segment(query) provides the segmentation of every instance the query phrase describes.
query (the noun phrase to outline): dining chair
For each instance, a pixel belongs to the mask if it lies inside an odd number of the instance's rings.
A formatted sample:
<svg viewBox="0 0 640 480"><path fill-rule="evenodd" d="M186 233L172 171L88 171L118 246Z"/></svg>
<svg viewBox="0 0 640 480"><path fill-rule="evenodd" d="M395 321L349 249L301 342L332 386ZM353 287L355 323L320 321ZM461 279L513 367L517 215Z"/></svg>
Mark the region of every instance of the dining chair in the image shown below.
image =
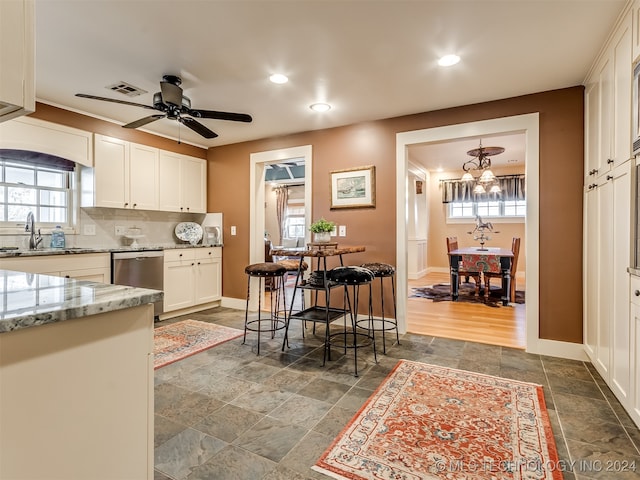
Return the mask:
<svg viewBox="0 0 640 480"><path fill-rule="evenodd" d="M473 278L475 285L475 291L476 295L479 294L481 283L481 274L482 273L478 272L459 270L459 284L461 283L461 279L464 275L466 283L468 283L470 278ZM453 250L458 250L458 241L456 236L451 237L446 237L447 251L449 253Z"/></svg>
<svg viewBox="0 0 640 480"><path fill-rule="evenodd" d="M513 237L511 251L512 249L513 255L510 271L511 280L510 284L509 301L514 302L515 301L516 283L516 275L521 239L518 237ZM486 272L484 273L485 283L485 294L488 298L490 294L490 282L492 278L496 278L501 279L502 277L501 273Z"/></svg>

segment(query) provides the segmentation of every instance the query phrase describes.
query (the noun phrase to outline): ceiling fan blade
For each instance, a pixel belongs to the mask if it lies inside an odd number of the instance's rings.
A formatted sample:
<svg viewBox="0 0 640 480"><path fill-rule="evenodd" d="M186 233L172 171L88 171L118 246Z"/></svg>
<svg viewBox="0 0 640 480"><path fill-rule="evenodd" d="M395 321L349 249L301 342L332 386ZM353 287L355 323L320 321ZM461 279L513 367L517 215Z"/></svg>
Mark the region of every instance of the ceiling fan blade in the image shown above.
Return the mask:
<svg viewBox="0 0 640 480"><path fill-rule="evenodd" d="M218 137L218 135L200 123L193 119L188 117L179 117L178 120L180 122L184 125L205 138L209 139Z"/></svg>
<svg viewBox="0 0 640 480"><path fill-rule="evenodd" d="M129 128L134 129L145 125L152 122L166 117L166 115L158 114L156 115L152 115L124 125L123 124L123 128Z"/></svg>
<svg viewBox="0 0 640 480"><path fill-rule="evenodd" d="M197 118L217 119L224 120L244 122L248 123L252 122L252 118L250 115L241 113L226 112L206 110L193 109L189 109L187 112L188 114Z"/></svg>
<svg viewBox="0 0 640 480"><path fill-rule="evenodd" d="M182 100L183 92L182 88L175 84L165 81L160 82L163 103L170 104L180 107L182 104Z"/></svg>
<svg viewBox="0 0 640 480"><path fill-rule="evenodd" d="M77 93L75 96L83 98L87 98L91 99L104 101L121 104L140 107L150 109L155 109L155 107L142 104L126 101L97 96L86 94Z"/></svg>

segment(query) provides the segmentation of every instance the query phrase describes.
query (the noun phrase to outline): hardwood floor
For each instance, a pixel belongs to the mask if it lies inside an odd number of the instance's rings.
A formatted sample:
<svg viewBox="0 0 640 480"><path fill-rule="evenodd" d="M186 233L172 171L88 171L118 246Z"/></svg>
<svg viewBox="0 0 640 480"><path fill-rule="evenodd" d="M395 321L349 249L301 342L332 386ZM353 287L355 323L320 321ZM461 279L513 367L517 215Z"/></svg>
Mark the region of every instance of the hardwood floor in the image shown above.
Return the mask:
<svg viewBox="0 0 640 480"><path fill-rule="evenodd" d="M462 303L448 301L434 302L430 299L409 297L407 303L407 332L447 338L524 349L525 345L525 304L515 304L511 306L495 308L480 304ZM408 280L409 296L413 287L427 286L439 283L449 283L449 275L445 273L432 273L415 280ZM524 282L518 281L518 290L524 290Z"/></svg>
<svg viewBox="0 0 640 480"><path fill-rule="evenodd" d="M505 307L494 308L481 304L463 303L447 301L435 302L429 299L411 297L411 288L449 282L449 275L445 273L432 273L417 279L408 281L409 295L407 302L407 332L412 333L515 348L524 349L526 344L525 327L525 304L515 304ZM266 291L262 309L269 310L270 293ZM524 282L519 280L517 286L518 290L525 290ZM287 288L287 297L291 298L292 289ZM294 309L301 309L298 301Z"/></svg>

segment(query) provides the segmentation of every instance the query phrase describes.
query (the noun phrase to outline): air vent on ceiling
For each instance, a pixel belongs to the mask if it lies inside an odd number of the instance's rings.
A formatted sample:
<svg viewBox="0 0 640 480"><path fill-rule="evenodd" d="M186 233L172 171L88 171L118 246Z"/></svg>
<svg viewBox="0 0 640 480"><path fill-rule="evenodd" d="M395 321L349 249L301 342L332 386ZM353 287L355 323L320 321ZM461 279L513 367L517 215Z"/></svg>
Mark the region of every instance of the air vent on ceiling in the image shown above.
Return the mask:
<svg viewBox="0 0 640 480"><path fill-rule="evenodd" d="M135 97L146 93L148 92L125 82L118 82L118 83L105 87L113 91L118 92L125 95L131 97Z"/></svg>

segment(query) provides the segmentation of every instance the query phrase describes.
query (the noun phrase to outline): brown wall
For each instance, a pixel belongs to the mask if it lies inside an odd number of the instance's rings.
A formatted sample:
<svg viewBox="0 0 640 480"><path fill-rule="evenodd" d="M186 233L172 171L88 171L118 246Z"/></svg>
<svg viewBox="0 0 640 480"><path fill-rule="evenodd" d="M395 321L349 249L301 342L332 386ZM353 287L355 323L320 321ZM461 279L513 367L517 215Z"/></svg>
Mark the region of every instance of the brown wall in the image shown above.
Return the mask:
<svg viewBox="0 0 640 480"><path fill-rule="evenodd" d="M540 338L582 343L582 200L583 154L583 86L407 116L212 148L208 151L208 210L224 212L225 242L223 268L223 296L244 299L246 286L244 267L249 262L249 161L251 153L311 144L313 148L313 218L325 217L347 227L347 237L339 240L346 245L366 244L367 252L352 255L348 260L354 264L370 261L395 262L396 249L395 240L395 203L396 133L523 114L539 112L540 124L540 307ZM367 165L376 165L376 208L331 211L329 207L329 171ZM232 224L237 226L238 236L230 236L229 229Z"/></svg>
<svg viewBox="0 0 640 480"><path fill-rule="evenodd" d="M37 103L35 112L29 115L31 117L88 131L132 142L155 147L165 150L183 154L199 158L206 158L207 151L202 148L182 143L178 144L177 141L154 135L133 129L126 129L117 124L98 119L41 103Z"/></svg>

